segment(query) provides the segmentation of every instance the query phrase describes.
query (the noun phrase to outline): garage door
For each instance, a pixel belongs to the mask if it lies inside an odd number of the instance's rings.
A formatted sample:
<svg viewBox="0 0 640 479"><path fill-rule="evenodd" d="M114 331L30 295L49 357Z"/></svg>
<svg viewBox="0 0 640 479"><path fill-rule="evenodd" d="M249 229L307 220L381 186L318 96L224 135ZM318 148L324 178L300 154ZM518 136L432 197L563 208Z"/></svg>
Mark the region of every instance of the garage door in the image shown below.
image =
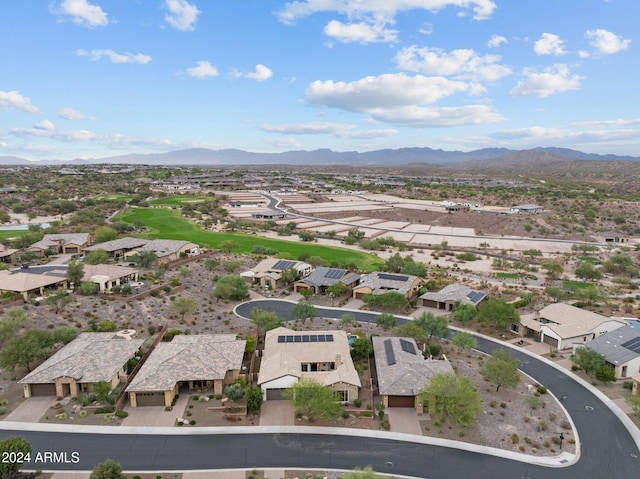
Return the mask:
<svg viewBox="0 0 640 479"><path fill-rule="evenodd" d="M557 348L558 346L558 340L555 338L545 335L544 338L543 342Z"/></svg>
<svg viewBox="0 0 640 479"><path fill-rule="evenodd" d="M56 396L56 391L55 384L31 384L30 387L32 396Z"/></svg>
<svg viewBox="0 0 640 479"><path fill-rule="evenodd" d="M415 404L415 400L413 396L388 396L388 407L414 408Z"/></svg>
<svg viewBox="0 0 640 479"><path fill-rule="evenodd" d="M287 388L279 388L275 389L268 389L267 392L267 400L281 400L285 399L283 395L283 394L286 389Z"/></svg>
<svg viewBox="0 0 640 479"><path fill-rule="evenodd" d="M136 403L138 407L149 406L165 406L164 397L164 393L136 393Z"/></svg>

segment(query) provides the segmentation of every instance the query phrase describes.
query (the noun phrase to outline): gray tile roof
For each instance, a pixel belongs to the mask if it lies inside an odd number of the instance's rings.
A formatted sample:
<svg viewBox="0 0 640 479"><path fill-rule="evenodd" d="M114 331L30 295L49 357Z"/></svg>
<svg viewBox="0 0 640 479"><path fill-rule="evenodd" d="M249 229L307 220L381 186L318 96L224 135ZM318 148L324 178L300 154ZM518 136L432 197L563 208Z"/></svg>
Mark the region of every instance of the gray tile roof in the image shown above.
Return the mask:
<svg viewBox="0 0 640 479"><path fill-rule="evenodd" d="M486 297L486 294L474 290L467 286L458 284L451 284L436 292L427 292L420 296L420 299L424 299L438 302L465 303L476 305L483 299Z"/></svg>
<svg viewBox="0 0 640 479"><path fill-rule="evenodd" d="M95 244L85 249L87 251L93 251L98 249L102 249L108 252L113 252L125 249L129 250L137 248L145 245L151 241L150 240L130 237L124 237L117 239L101 243Z"/></svg>
<svg viewBox="0 0 640 479"><path fill-rule="evenodd" d="M390 273L371 272L368 276L366 280L357 287L360 288L370 288L374 294L379 294L391 291L396 291L402 294L407 294L411 289L415 281L419 279L418 277L410 275Z"/></svg>
<svg viewBox="0 0 640 479"><path fill-rule="evenodd" d="M125 339L116 337L114 333L80 333L77 338L62 348L51 357L18 382L22 384L44 384L53 383L56 378L63 377L71 377L82 383L94 383L100 381L110 381L143 344L144 340L140 339Z"/></svg>
<svg viewBox="0 0 640 479"><path fill-rule="evenodd" d="M414 339L393 337L373 336L373 341L376 370L378 378L379 393L383 395L404 396L416 396L434 374L453 372L453 368L447 360L425 360L417 346ZM412 344L416 354L404 350L401 346L401 339ZM391 361L387 352L387 347L391 348ZM390 346L385 346L385 341L389 341Z"/></svg>
<svg viewBox="0 0 640 479"><path fill-rule="evenodd" d="M149 241L144 245L136 249L139 251L154 251L157 257L161 257L177 253L184 247L190 245L195 248L197 245L188 241L156 239Z"/></svg>
<svg viewBox="0 0 640 479"><path fill-rule="evenodd" d="M159 343L139 371L126 390L131 392L152 391L167 391L173 389L178 382L192 380L207 380L224 379L228 370L241 370L246 340L237 340L235 334L220 334L218 335L176 335L171 342Z"/></svg>
<svg viewBox="0 0 640 479"><path fill-rule="evenodd" d="M90 236L88 233L74 233L72 234L45 234L41 240L31 245L30 248L44 249L57 248L61 241L63 245L73 244L80 245L88 244Z"/></svg>
<svg viewBox="0 0 640 479"><path fill-rule="evenodd" d="M628 341L638 338L640 338L640 330L632 327L622 327L602 335L591 341L586 342L585 346L603 355L609 363L616 365L622 365L640 356L640 352L634 351L623 346Z"/></svg>
<svg viewBox="0 0 640 479"><path fill-rule="evenodd" d="M324 286L330 286L341 281L341 279L349 272L345 269L343 269L324 267L317 267L308 277L303 279L303 282L310 285L319 287Z"/></svg>

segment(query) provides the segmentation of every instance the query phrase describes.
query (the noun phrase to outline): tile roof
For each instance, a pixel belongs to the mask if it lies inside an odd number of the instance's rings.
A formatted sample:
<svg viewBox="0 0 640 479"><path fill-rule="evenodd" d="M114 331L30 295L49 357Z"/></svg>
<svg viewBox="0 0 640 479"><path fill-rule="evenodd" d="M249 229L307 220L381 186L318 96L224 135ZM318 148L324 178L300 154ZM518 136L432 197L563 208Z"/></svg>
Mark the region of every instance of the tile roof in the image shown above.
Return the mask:
<svg viewBox="0 0 640 479"><path fill-rule="evenodd" d="M640 351L636 348L630 349L626 346L628 342L640 337L640 330L632 327L620 327L620 328L602 335L591 341L586 342L584 345L590 349L603 355L610 364L621 365L630 361L640 356Z"/></svg>
<svg viewBox="0 0 640 479"><path fill-rule="evenodd" d="M458 284L451 284L436 292L427 292L420 296L420 298L439 302L466 303L477 305L480 301L486 297L486 294L478 291L476 291L467 286Z"/></svg>
<svg viewBox="0 0 640 479"><path fill-rule="evenodd" d="M45 234L41 240L31 245L30 248L44 249L48 249L53 247L57 248L62 240L62 245L74 244L79 245L83 245L88 243L90 239L90 235L87 233L75 233L71 234Z"/></svg>
<svg viewBox="0 0 640 479"><path fill-rule="evenodd" d="M139 251L154 251L157 257L162 257L177 253L186 246L190 246L194 249L197 245L188 241L174 240L157 239L149 241L144 245L136 249Z"/></svg>
<svg viewBox="0 0 640 479"><path fill-rule="evenodd" d="M87 251L93 251L98 249L102 249L108 252L113 252L125 249L131 250L145 245L151 241L150 240L130 237L124 237L117 239L101 243L95 244L85 249Z"/></svg>
<svg viewBox="0 0 640 479"><path fill-rule="evenodd" d="M44 384L53 383L56 378L63 377L71 377L82 383L94 383L100 381L109 381L117 374L120 369L138 350L145 341L141 339L125 339L116 337L114 333L80 333L77 338L65 346L18 382L22 384Z"/></svg>
<svg viewBox="0 0 640 479"><path fill-rule="evenodd" d="M326 267L317 267L310 275L302 280L306 284L314 286L329 286L342 281L342 278L350 272L345 269L332 268Z"/></svg>
<svg viewBox="0 0 640 479"><path fill-rule="evenodd" d="M93 276L105 276L109 278L109 280L114 280L134 275L140 272L138 269L110 264L102 264L94 265L84 264L83 270L84 272L83 281L92 281Z"/></svg>
<svg viewBox="0 0 640 479"><path fill-rule="evenodd" d="M374 294L379 294L391 291L396 291L403 294L409 293L415 281L420 279L418 277L410 275L385 273L377 272L371 272L364 282L358 285L356 289L365 288L370 288Z"/></svg>
<svg viewBox="0 0 640 479"><path fill-rule="evenodd" d="M434 374L453 372L453 368L447 360L428 360L424 359L413 338L373 336L373 343L379 390L380 395L407 396L416 396ZM413 346L414 354L410 353L411 347L402 347L401 341L405 341ZM389 354L387 348L391 351Z"/></svg>
<svg viewBox="0 0 640 479"><path fill-rule="evenodd" d="M241 370L246 340L237 340L235 334L219 334L217 335L176 335L171 342L161 342L150 355L126 390L135 392L148 391L167 391L173 389L178 382L193 380L207 380L224 379L228 370Z"/></svg>

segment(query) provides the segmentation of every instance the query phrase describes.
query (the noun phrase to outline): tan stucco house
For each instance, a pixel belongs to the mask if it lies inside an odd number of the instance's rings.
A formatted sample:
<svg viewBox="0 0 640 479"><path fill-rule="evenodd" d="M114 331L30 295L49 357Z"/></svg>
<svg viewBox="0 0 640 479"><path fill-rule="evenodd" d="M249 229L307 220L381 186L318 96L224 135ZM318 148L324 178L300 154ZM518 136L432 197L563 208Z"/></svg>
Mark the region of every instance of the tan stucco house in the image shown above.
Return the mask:
<svg viewBox="0 0 640 479"><path fill-rule="evenodd" d="M264 400L275 400L283 398L282 393L302 378L312 379L319 383L332 389L343 404L357 400L361 383L350 354L350 348L346 332L338 330L322 331L295 331L281 326L266 333L264 350L258 377L258 385L262 388Z"/></svg>
<svg viewBox="0 0 640 479"><path fill-rule="evenodd" d="M282 277L282 272L286 270L293 269L297 272L297 277L303 277L307 275L311 272L312 266L306 263L300 261L288 260L276 258L267 258L249 270L245 271L240 274L246 280L252 283L260 284L260 287L265 289L279 287L283 286Z"/></svg>
<svg viewBox="0 0 640 479"><path fill-rule="evenodd" d="M86 248L92 244L92 236L88 233L75 233L71 234L45 234L41 240L31 245L29 250L43 257L48 250L53 254L80 254Z"/></svg>
<svg viewBox="0 0 640 479"><path fill-rule="evenodd" d="M362 283L353 288L353 299L360 299L367 294L383 294L394 291L404 295L408 299L412 298L417 292L424 282L421 278L415 276L402 274L377 272L372 272L365 278Z"/></svg>

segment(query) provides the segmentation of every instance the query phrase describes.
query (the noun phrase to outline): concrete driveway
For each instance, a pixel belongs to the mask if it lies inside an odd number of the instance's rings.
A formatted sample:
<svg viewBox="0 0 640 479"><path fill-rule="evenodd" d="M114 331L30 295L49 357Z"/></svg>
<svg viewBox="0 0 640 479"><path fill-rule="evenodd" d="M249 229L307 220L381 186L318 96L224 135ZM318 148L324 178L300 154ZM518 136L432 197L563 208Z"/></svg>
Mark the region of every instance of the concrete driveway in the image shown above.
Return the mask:
<svg viewBox="0 0 640 479"><path fill-rule="evenodd" d="M182 394L178 399L172 411L165 411L163 406L149 406L132 408L129 404L123 409L130 414L122 421L122 426L138 426L161 427L173 427L176 423L176 419L184 416L185 409L190 397L188 394Z"/></svg>
<svg viewBox="0 0 640 479"><path fill-rule="evenodd" d="M3 419L7 421L24 422L38 422L45 414L57 401L54 396L35 396L25 400L13 411ZM55 411L52 410L51 416L55 416Z"/></svg>
<svg viewBox="0 0 640 479"><path fill-rule="evenodd" d="M391 432L410 434L421 436L422 434L418 416L414 408L387 408L386 413L389 419L390 427Z"/></svg>
<svg viewBox="0 0 640 479"><path fill-rule="evenodd" d="M295 424L295 411L289 402L285 400L272 400L263 402L260 413L260 419L259 426L276 426L281 425L286 426Z"/></svg>

